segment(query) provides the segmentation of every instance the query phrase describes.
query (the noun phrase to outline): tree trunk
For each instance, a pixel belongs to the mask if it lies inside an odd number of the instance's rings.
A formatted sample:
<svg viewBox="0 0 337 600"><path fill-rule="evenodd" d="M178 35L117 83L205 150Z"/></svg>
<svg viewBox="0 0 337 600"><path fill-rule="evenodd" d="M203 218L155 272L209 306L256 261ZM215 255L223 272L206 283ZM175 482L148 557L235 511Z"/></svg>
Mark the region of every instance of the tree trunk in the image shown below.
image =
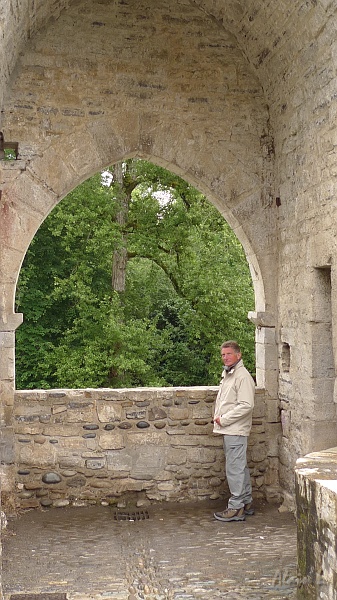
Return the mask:
<svg viewBox="0 0 337 600"><path fill-rule="evenodd" d="M127 236L125 231L128 215L131 194L125 189L123 171L123 163L117 163L114 167L114 176L113 183L115 184L117 193L117 198L119 205L116 217L116 222L120 225L121 233L121 246L113 252L112 275L112 289L120 293L125 292L127 259Z"/></svg>

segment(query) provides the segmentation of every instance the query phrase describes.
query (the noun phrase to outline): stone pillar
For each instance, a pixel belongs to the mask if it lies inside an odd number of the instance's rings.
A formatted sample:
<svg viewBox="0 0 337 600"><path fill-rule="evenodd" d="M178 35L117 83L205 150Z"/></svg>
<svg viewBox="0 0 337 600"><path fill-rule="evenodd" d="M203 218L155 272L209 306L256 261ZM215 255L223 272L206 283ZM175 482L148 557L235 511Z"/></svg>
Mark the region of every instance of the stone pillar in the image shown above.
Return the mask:
<svg viewBox="0 0 337 600"><path fill-rule="evenodd" d="M11 481L11 467L14 459L13 450L12 410L14 402L15 380L15 331L22 322L23 318L22 314L13 314L9 315L0 315L0 463L1 467L0 478L1 483L0 494L6 491L10 491Z"/></svg>
<svg viewBox="0 0 337 600"><path fill-rule="evenodd" d="M12 415L14 401L15 381L15 331L22 322L23 318L23 314L6 314L0 314L0 514L0 565L1 563L2 544L1 541L1 530L5 522L5 516L3 512L2 499L3 493L10 493L13 477L11 472L14 459L14 447L13 438ZM0 598L3 598L2 589L2 575L0 570Z"/></svg>
<svg viewBox="0 0 337 600"><path fill-rule="evenodd" d="M256 370L257 386L266 389L270 396L277 396L278 367L277 348L275 337L275 318L272 314L264 312L248 312L248 319L256 326Z"/></svg>
<svg viewBox="0 0 337 600"><path fill-rule="evenodd" d="M272 314L265 312L250 312L248 318L256 325L256 372L257 386L265 389L265 426L267 445L268 469L266 476L266 497L269 502L279 502L281 498L280 494L279 475L279 452L282 433L280 415L278 393L278 357L275 328L275 319Z"/></svg>

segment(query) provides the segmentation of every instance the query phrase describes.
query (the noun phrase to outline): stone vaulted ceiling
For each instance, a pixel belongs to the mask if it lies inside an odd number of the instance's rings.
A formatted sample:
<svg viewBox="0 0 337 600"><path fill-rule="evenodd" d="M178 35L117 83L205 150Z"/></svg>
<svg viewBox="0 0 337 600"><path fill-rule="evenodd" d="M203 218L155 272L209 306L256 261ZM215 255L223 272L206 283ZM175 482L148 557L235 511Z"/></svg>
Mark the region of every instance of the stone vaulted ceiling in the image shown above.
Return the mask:
<svg viewBox="0 0 337 600"><path fill-rule="evenodd" d="M306 45L314 45L317 34L324 28L336 11L336 0L322 0L318 4L317 0L248 0L172 0L182 7L189 3L195 5L203 12L214 17L214 26L229 29L235 36L239 46L252 66L256 68L263 86L266 91L279 71L284 77L292 62ZM71 4L75 4L77 0L22 0L18 2L8 0L0 5L0 25L4 41L5 75L6 79L14 67L18 53L23 49L25 42L50 20L57 19L61 11ZM116 4L117 0L99 0L98 3L107 5ZM127 5L127 0L120 0L121 4Z"/></svg>

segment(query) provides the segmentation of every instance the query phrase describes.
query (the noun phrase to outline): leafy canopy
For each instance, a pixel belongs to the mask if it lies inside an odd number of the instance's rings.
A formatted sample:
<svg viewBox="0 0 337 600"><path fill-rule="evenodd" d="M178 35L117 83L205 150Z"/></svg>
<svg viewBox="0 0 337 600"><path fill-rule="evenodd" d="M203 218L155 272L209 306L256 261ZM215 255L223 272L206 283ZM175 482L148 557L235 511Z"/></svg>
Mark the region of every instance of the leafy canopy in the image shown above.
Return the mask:
<svg viewBox="0 0 337 600"><path fill-rule="evenodd" d="M74 190L52 211L35 236L28 251L21 271L17 293L17 310L24 313L24 322L17 332L16 368L18 388L169 386L174 385L210 385L218 383L220 371L219 346L224 339L237 339L241 345L246 366L254 374L254 327L247 319L247 313L254 308L254 297L248 265L240 243L221 215L199 192L176 175L145 161L131 160L123 163L122 181L117 182L112 169L89 179ZM112 283L114 256L122 249L126 251L125 274L125 289L116 292ZM125 219L119 219L122 194L128 199Z"/></svg>

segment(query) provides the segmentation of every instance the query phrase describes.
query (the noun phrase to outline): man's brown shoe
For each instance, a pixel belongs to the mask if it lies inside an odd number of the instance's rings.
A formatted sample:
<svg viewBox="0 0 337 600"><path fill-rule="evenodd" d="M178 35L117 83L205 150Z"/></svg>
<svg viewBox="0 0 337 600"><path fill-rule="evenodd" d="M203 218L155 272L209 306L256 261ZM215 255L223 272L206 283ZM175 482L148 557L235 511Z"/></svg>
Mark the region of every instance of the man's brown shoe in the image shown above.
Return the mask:
<svg viewBox="0 0 337 600"><path fill-rule="evenodd" d="M254 515L255 511L253 507L252 502L244 505L244 511L245 515L250 515L248 516Z"/></svg>
<svg viewBox="0 0 337 600"><path fill-rule="evenodd" d="M234 521L245 521L244 507L240 508L241 509L228 508L222 512L213 513L216 520L227 522Z"/></svg>

